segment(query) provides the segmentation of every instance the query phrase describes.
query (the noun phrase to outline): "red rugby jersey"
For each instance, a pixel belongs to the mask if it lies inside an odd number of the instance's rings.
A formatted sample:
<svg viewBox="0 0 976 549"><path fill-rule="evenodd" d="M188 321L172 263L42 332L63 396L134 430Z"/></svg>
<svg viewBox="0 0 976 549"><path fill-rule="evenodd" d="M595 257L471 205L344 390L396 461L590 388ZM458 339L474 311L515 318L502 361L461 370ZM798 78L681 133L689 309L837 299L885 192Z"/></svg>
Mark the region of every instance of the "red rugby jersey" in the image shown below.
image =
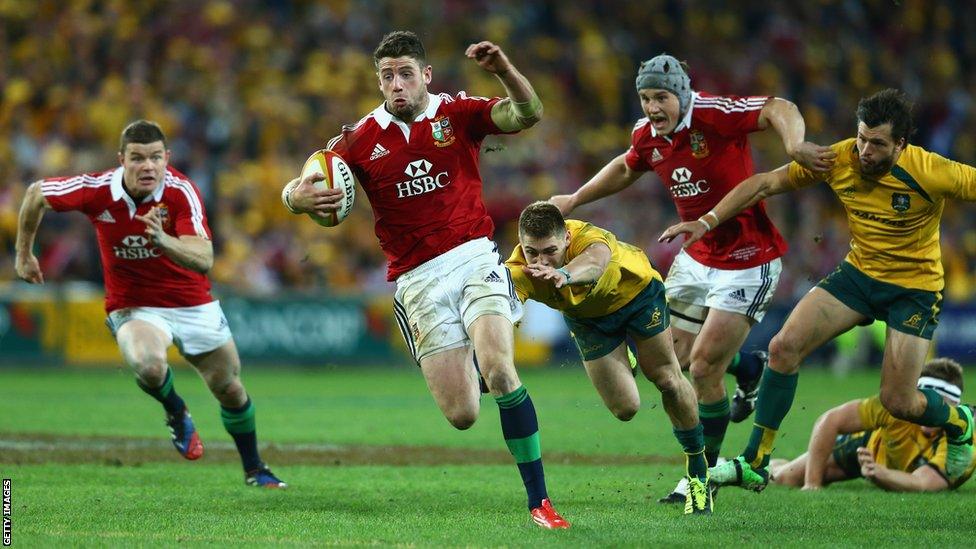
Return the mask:
<svg viewBox="0 0 976 549"><path fill-rule="evenodd" d="M684 221L695 220L710 210L739 183L755 173L747 134L758 130L759 114L769 97L716 96L696 91L688 112L671 135L665 136L658 135L646 117L639 120L632 133L632 144L626 155L627 166L634 171L654 170L671 194L680 218ZM762 201L705 234L703 238L688 248L687 252L699 262L710 267L733 270L751 268L780 257L787 251L787 245L767 215Z"/></svg>
<svg viewBox="0 0 976 549"><path fill-rule="evenodd" d="M189 178L168 166L163 181L155 192L136 204L123 188L123 169L119 167L109 171L43 180L41 187L44 196L55 211L77 210L85 214L95 227L104 275L106 295L105 304L107 313L120 308L140 306L167 307L186 307L213 302L208 276L183 267L169 259L162 251L151 244L145 234L145 224L135 218L135 214L144 215L154 206L160 206L165 231L173 236L192 235L210 239L211 235L199 191Z"/></svg>
<svg viewBox="0 0 976 549"><path fill-rule="evenodd" d="M494 226L482 199L482 182L479 170L480 145L486 135L503 133L490 118L491 109L500 98L470 97L461 92L454 96L448 94L430 95L427 109L408 125L394 117L381 105L354 125L344 127L341 134L329 141L327 148L336 152L351 166L368 197L374 214L376 235L389 262L388 277L391 281L422 263L476 238L493 236Z"/></svg>

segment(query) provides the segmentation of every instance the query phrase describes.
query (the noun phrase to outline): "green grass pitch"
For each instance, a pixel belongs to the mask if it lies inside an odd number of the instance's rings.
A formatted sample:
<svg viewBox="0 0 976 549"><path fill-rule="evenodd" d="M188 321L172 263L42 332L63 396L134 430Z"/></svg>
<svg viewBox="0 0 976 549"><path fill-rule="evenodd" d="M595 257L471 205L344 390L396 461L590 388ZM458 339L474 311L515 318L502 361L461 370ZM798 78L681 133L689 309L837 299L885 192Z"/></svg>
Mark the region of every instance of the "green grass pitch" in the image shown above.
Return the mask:
<svg viewBox="0 0 976 549"><path fill-rule="evenodd" d="M720 491L713 517L683 517L680 508L658 505L656 499L670 490L682 471L680 451L653 386L641 378L643 409L630 423L619 422L605 410L579 365L561 366L520 372L538 410L550 496L573 526L569 531L543 532L530 524L518 475L504 448L495 403L485 397L477 425L461 433L448 426L427 393L423 378L415 369L247 369L243 378L257 406L259 435L265 460L292 486L286 491L262 491L246 487L228 435L222 430L216 404L191 370L176 371L176 386L190 407L208 453L198 462L184 462L169 444L160 406L138 390L127 370L0 370L0 476L12 479L12 530L14 546L332 545L507 546L783 546L897 544L901 546L970 546L975 519L971 509L976 483L953 493L914 495L885 493L859 479L810 494L774 486L759 495L731 488ZM781 431L775 455L790 458L804 450L813 420L831 405L877 392L879 372L859 372L844 380L813 370L802 373L796 402ZM744 444L749 425L731 425L724 453L733 456Z"/></svg>

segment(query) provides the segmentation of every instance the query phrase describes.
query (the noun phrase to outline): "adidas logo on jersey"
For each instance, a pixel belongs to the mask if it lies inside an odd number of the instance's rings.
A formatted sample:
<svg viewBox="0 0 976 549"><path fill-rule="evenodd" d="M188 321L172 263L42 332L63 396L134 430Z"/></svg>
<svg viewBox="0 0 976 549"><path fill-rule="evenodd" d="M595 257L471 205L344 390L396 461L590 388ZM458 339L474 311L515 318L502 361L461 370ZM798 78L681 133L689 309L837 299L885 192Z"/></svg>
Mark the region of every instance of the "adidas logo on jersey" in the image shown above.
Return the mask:
<svg viewBox="0 0 976 549"><path fill-rule="evenodd" d="M484 281L489 283L494 282L502 282L502 278L499 276L497 272L493 271L486 277L485 277Z"/></svg>
<svg viewBox="0 0 976 549"><path fill-rule="evenodd" d="M374 148L368 160L375 160L386 155L390 154L389 150L385 149L381 144L377 143Z"/></svg>
<svg viewBox="0 0 976 549"><path fill-rule="evenodd" d="M657 148L654 148L651 157L651 162L654 163L659 162L663 160L663 157Z"/></svg>
<svg viewBox="0 0 976 549"><path fill-rule="evenodd" d="M115 223L115 220L108 210L104 210L96 219L97 220L106 223Z"/></svg>
<svg viewBox="0 0 976 549"><path fill-rule="evenodd" d="M734 290L727 295L730 299L744 303L748 301L746 297L745 289L741 289Z"/></svg>

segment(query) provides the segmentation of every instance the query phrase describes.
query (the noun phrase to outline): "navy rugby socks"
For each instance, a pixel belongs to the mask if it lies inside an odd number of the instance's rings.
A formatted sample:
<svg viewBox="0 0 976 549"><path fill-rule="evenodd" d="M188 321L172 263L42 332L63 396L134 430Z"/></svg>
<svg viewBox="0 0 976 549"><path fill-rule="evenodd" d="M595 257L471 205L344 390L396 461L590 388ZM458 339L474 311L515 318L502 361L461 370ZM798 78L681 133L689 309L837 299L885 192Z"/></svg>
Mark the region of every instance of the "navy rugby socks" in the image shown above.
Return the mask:
<svg viewBox="0 0 976 549"><path fill-rule="evenodd" d="M224 427L234 440L236 446L241 457L244 470L248 472L261 468L263 464L259 456L257 447L256 434L255 406L249 397L244 405L238 408L230 408L221 406L221 417Z"/></svg>
<svg viewBox="0 0 976 549"><path fill-rule="evenodd" d="M521 386L513 392L495 398L499 408L503 435L506 443L516 462L528 496L528 506L530 510L539 507L543 499L548 498L545 481L536 411L525 387Z"/></svg>
<svg viewBox="0 0 976 549"><path fill-rule="evenodd" d="M174 417L181 417L185 410L185 404L183 400L176 392L173 386L173 378L171 370L167 368L166 374L163 382L161 386L154 388L147 386L137 377L136 382L141 389L161 403L168 414Z"/></svg>

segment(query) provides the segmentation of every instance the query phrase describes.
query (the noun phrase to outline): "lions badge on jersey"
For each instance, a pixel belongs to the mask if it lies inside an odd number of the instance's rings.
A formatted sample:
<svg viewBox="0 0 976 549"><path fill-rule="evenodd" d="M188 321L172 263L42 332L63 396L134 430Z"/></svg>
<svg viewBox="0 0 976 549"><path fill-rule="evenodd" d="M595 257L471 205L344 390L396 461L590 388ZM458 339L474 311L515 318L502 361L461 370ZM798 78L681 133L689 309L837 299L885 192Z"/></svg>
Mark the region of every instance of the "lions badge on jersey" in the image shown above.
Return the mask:
<svg viewBox="0 0 976 549"><path fill-rule="evenodd" d="M694 158L699 159L707 157L710 153L708 145L702 132L698 130L692 130L689 135L690 145Z"/></svg>
<svg viewBox="0 0 976 549"><path fill-rule="evenodd" d="M451 145L454 142L455 138L448 116L442 115L434 119L431 123L432 135L436 146L443 147Z"/></svg>
<svg viewBox="0 0 976 549"><path fill-rule="evenodd" d="M891 202L892 207L896 212L900 213L904 213L910 209L910 195L903 193L892 193Z"/></svg>
<svg viewBox="0 0 976 549"><path fill-rule="evenodd" d="M169 229L172 221L168 211L168 207L164 204L160 204L156 206L157 212L161 222L162 227L164 230Z"/></svg>

